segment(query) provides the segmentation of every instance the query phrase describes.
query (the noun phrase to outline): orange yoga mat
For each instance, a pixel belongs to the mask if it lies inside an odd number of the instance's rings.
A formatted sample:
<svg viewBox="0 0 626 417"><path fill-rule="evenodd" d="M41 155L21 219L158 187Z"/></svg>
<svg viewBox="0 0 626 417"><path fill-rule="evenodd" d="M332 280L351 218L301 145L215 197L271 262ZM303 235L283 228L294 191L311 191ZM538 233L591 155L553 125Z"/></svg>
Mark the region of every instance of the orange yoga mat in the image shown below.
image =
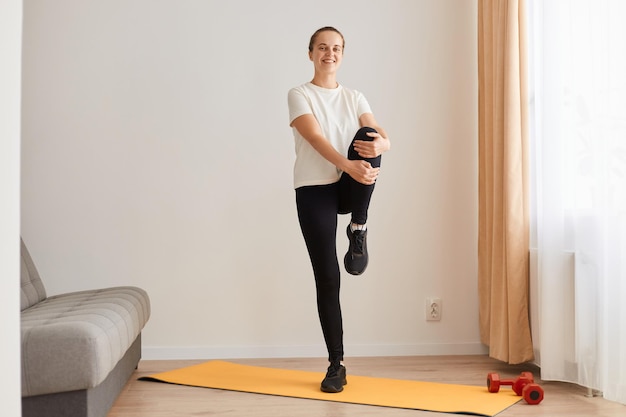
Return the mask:
<svg viewBox="0 0 626 417"><path fill-rule="evenodd" d="M325 373L251 366L221 361L210 361L204 363L140 378L141 380L156 381L182 385L300 398L399 408L485 416L494 416L520 400L511 390L505 390L498 393L488 393L486 386L477 386L461 385L348 375L348 384L341 393L330 394L321 392L319 387Z"/></svg>

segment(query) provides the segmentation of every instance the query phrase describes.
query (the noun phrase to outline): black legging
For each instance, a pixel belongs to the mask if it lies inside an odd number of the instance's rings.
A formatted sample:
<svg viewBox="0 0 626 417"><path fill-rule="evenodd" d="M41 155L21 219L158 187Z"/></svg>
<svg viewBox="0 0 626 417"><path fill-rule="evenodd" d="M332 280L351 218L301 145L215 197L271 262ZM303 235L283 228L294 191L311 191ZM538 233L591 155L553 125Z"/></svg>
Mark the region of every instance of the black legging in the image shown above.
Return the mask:
<svg viewBox="0 0 626 417"><path fill-rule="evenodd" d="M305 186L296 189L296 200L299 222L312 264L316 284L318 313L329 356L329 362L343 361L343 336L342 319L339 294L340 286L340 272L336 248L337 214L352 213L351 221L358 224L366 224L367 213L374 185L366 185L359 183L344 172L339 181L333 184L318 186ZM374 158L361 158L354 149L352 142L348 154L348 160L368 160L373 167L380 167L381 156ZM363 127L356 134L354 140L373 140L365 132L376 132L373 128Z"/></svg>

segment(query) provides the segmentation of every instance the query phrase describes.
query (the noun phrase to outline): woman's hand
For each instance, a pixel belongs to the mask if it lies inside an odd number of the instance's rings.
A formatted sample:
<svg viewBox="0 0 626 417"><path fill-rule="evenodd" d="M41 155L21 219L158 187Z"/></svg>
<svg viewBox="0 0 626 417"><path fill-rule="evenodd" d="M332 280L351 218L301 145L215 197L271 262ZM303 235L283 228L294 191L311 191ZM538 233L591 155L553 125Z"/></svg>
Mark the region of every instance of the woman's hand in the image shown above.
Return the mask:
<svg viewBox="0 0 626 417"><path fill-rule="evenodd" d="M354 140L354 149L361 157L366 158L374 158L380 155L386 151L390 149L390 143L388 139L384 137L379 133L373 132L369 132L366 134L374 139L372 141Z"/></svg>
<svg viewBox="0 0 626 417"><path fill-rule="evenodd" d="M380 168L376 168L372 167L370 163L366 161L362 160L348 160L348 162L345 171L351 177L358 182L365 185L370 185L374 184L380 172Z"/></svg>

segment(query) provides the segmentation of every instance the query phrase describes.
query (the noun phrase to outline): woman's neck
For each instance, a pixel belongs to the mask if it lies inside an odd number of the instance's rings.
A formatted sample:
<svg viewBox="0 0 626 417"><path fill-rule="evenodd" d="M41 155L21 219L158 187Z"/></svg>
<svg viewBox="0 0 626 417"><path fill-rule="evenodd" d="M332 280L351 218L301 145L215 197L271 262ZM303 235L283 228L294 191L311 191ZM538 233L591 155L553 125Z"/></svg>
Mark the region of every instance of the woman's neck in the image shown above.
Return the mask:
<svg viewBox="0 0 626 417"><path fill-rule="evenodd" d="M319 87L330 89L338 88L338 84L336 78L334 74L325 75L315 74L311 82L313 84Z"/></svg>

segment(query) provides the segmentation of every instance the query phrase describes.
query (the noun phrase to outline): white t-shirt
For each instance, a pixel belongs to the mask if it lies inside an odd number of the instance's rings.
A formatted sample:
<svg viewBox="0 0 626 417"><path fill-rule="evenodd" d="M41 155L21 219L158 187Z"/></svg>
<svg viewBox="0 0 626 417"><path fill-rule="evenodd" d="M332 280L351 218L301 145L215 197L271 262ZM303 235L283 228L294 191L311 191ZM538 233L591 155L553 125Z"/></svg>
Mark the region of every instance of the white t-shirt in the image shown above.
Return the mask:
<svg viewBox="0 0 626 417"><path fill-rule="evenodd" d="M372 113L369 105L363 94L355 90L351 90L340 85L334 89L322 88L309 82L288 91L289 121L290 125L297 117L307 114L313 114L320 126L322 133L337 151L346 156L353 138L360 126L359 118L363 113ZM313 185L327 185L338 181L342 172L320 155L301 134L293 127L293 131L295 142L296 160L294 166L294 188Z"/></svg>

